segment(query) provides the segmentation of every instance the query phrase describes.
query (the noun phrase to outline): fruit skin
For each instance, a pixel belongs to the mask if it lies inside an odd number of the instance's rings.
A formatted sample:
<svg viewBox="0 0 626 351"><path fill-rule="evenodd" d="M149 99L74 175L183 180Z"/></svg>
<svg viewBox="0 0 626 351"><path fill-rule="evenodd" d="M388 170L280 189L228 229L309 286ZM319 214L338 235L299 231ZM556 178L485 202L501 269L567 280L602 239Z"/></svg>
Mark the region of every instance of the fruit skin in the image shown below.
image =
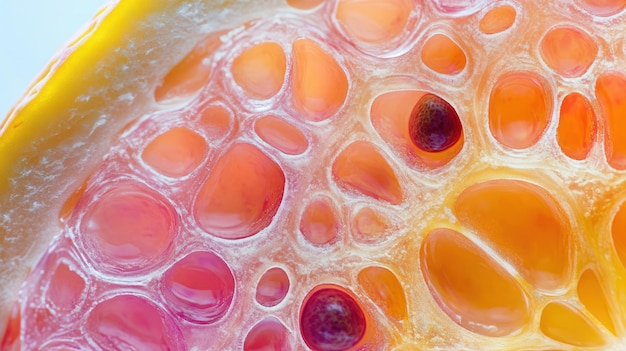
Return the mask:
<svg viewBox="0 0 626 351"><path fill-rule="evenodd" d="M197 0L153 0L149 1L111 0L88 23L84 32L78 34L54 55L50 62L0 124L0 332L4 334L12 304L17 298L18 289L36 261L44 252L53 236L62 232L58 223L58 215L63 203L98 164L113 139L125 125L135 118L139 112L149 110L153 101L152 88L168 70L177 63L190 48L189 44L209 33L228 28L252 18L287 6L284 2L276 0L223 0L219 1Z"/></svg>

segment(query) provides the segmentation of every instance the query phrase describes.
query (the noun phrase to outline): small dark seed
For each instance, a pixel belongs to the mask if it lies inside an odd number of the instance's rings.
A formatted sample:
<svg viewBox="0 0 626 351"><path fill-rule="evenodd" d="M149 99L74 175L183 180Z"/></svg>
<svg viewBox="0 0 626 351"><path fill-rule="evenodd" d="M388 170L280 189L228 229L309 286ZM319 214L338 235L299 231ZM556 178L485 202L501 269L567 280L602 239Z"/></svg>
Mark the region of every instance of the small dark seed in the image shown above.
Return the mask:
<svg viewBox="0 0 626 351"><path fill-rule="evenodd" d="M458 115L454 108L445 100L433 94L427 93L417 102L413 109L409 118L409 135L412 142L419 148L427 152L439 152L447 150L455 144L461 137L463 128Z"/></svg>
<svg viewBox="0 0 626 351"><path fill-rule="evenodd" d="M302 311L300 325L303 338L307 345L315 351L339 351L346 350L355 345L360 341L365 332L366 323L364 314L357 302L348 294L338 289L332 288L324 288L313 293L307 301Z"/></svg>

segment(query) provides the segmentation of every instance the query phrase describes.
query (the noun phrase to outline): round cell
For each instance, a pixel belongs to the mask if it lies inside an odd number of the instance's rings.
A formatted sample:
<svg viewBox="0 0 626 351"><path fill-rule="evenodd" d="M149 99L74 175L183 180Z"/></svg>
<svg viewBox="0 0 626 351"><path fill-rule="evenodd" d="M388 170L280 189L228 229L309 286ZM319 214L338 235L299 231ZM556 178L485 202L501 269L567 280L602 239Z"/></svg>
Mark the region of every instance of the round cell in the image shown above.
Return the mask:
<svg viewBox="0 0 626 351"><path fill-rule="evenodd" d="M413 109L409 118L409 135L413 143L419 148L427 152L439 152L444 151L450 148L460 140L463 132L463 128L459 117L455 109L446 101L440 97L433 94L426 94L418 100Z"/></svg>
<svg viewBox="0 0 626 351"><path fill-rule="evenodd" d="M422 272L434 299L445 313L455 322L468 330L482 335L495 337L508 335L520 329L528 322L530 317L527 298L515 279L487 254L468 239L454 230L442 228L435 230L428 234L422 243L420 254Z"/></svg>
<svg viewBox="0 0 626 351"><path fill-rule="evenodd" d="M593 15L601 17L607 17L615 15L622 11L626 8L626 0L579 0L579 1L583 8Z"/></svg>
<svg viewBox="0 0 626 351"><path fill-rule="evenodd" d="M626 119L622 117L626 114L626 74L615 72L610 72L600 75L596 81L595 92L596 98L599 104L604 121L604 147L607 161L611 167L620 170L626 169Z"/></svg>
<svg viewBox="0 0 626 351"><path fill-rule="evenodd" d="M257 284L256 295L256 299L258 303L266 307L272 307L280 303L285 297L289 290L290 284L289 277L283 269L279 267L273 267L264 273Z"/></svg>
<svg viewBox="0 0 626 351"><path fill-rule="evenodd" d="M183 318L193 322L205 324L215 322L224 316L232 303L235 287L234 277L226 262L212 252L204 251L197 251L186 256L177 262L165 272L162 281L162 289L164 297L172 310Z"/></svg>
<svg viewBox="0 0 626 351"><path fill-rule="evenodd" d="M569 26L565 26L552 29L546 33L541 42L541 56L548 66L558 73L566 77L577 77L585 73L594 61L598 52L598 46L590 35L579 29Z"/></svg>
<svg viewBox="0 0 626 351"><path fill-rule="evenodd" d="M374 244L384 240L391 227L390 220L382 214L368 207L365 207L360 209L353 215L351 228L353 237L357 242L368 244Z"/></svg>
<svg viewBox="0 0 626 351"><path fill-rule="evenodd" d="M340 222L337 208L329 198L325 197L320 197L309 202L306 206L300 218L300 231L307 240L313 244L318 245L322 245L333 242L337 237L340 227Z"/></svg>
<svg viewBox="0 0 626 351"><path fill-rule="evenodd" d="M466 53L451 39L447 35L441 34L435 34L426 40L421 52L421 58L425 65L434 71L441 74L452 75L458 74L465 68L467 61Z"/></svg>
<svg viewBox="0 0 626 351"><path fill-rule="evenodd" d="M332 173L339 186L349 191L355 191L379 200L387 201L392 204L396 205L402 202L403 196L400 184L394 171L384 157L373 144L363 141L356 141L349 145L338 154L332 165Z"/></svg>
<svg viewBox="0 0 626 351"><path fill-rule="evenodd" d="M264 42L251 47L242 52L232 63L231 72L235 81L244 91L250 97L256 99L267 99L277 94L283 84L286 70L286 58L283 49L279 44L272 42Z"/></svg>
<svg viewBox="0 0 626 351"><path fill-rule="evenodd" d="M409 20L413 7L412 1L408 0L340 0L337 5L336 11L335 15L343 30L359 40L369 43L381 44L391 41L403 33Z"/></svg>
<svg viewBox="0 0 626 351"><path fill-rule="evenodd" d="M516 10L512 6L508 5L504 5L502 6L493 8L486 13L484 17L480 20L479 25L480 31L486 34L494 34L499 33L504 31L512 26L515 20L516 16Z"/></svg>
<svg viewBox="0 0 626 351"><path fill-rule="evenodd" d="M55 268L52 274L46 290L47 297L56 311L63 313L68 313L75 309L84 300L86 289L86 282L82 275L77 272L76 268L61 260Z"/></svg>
<svg viewBox="0 0 626 351"><path fill-rule="evenodd" d="M255 122L254 129L261 139L273 147L288 155L299 155L306 151L308 147L308 141L303 133L295 126L282 119L272 115L261 117Z"/></svg>
<svg viewBox="0 0 626 351"><path fill-rule="evenodd" d="M540 322L540 330L547 336L555 340L568 344L580 347L598 347L604 345L606 341L601 332L595 327L594 323L578 310L568 304L561 302L552 302L545 306L542 312Z"/></svg>
<svg viewBox="0 0 626 351"><path fill-rule="evenodd" d="M552 290L570 284L574 258L573 235L567 214L555 197L543 187L524 181L515 179L494 179L474 184L466 189L459 195L453 208L454 214L462 225L473 230L487 243L508 260L527 281L538 289Z"/></svg>
<svg viewBox="0 0 626 351"><path fill-rule="evenodd" d="M229 149L218 159L209 176L201 187L195 201L195 216L201 228L211 235L226 239L237 239L249 237L259 232L270 224L282 201L285 184L285 176L280 166L255 146L249 144L241 143L233 146Z"/></svg>
<svg viewBox="0 0 626 351"><path fill-rule="evenodd" d="M86 321L85 328L86 333L97 345L106 350L160 350L165 351L186 350L179 328L167 313L144 298L133 295L119 295L100 302L90 311Z"/></svg>
<svg viewBox="0 0 626 351"><path fill-rule="evenodd" d="M101 196L95 198L94 202L90 204L81 222L80 229L80 239L84 241L90 258L95 261L97 269L117 273L130 273L151 266L163 259L165 254L172 244L176 231L176 221L170 205L152 190L132 184L118 184Z"/></svg>
<svg viewBox="0 0 626 351"><path fill-rule="evenodd" d="M274 351L291 350L290 344L291 346L290 334L286 327L277 319L273 317L268 317L256 324L248 333L245 338L243 350L246 351Z"/></svg>
<svg viewBox="0 0 626 351"><path fill-rule="evenodd" d="M500 77L493 86L489 100L489 123L490 131L497 141L505 146L516 149L522 149L527 148L537 143L548 125L552 108L549 93L546 88L547 84L544 78L534 73L526 72L511 72Z"/></svg>
<svg viewBox="0 0 626 351"><path fill-rule="evenodd" d="M360 285L370 298L374 302L378 305L387 316L399 321L408 319L407 302L404 290L400 282L395 274L387 268L373 266L365 268L359 272L357 278Z"/></svg>
<svg viewBox="0 0 626 351"><path fill-rule="evenodd" d="M148 144L142 153L142 157L143 161L159 173L169 177L182 177L192 172L202 161L205 157L208 151L208 146L205 140L198 134L184 127L175 127L158 136Z"/></svg>
<svg viewBox="0 0 626 351"><path fill-rule="evenodd" d="M427 152L416 146L411 139L408 126L411 115L417 103L427 92L412 90L399 90L385 93L378 96L372 102L370 113L371 120L378 133L393 149L396 155L403 160L405 164L421 169L427 168L433 169L447 165L450 161L456 157L463 148L464 144L464 138L462 133L460 140L451 147L443 151L435 152Z"/></svg>
<svg viewBox="0 0 626 351"><path fill-rule="evenodd" d="M314 290L307 297L301 310L300 321L300 327L303 339L310 348L317 351L341 351L346 350L358 344L364 336L366 328L366 319L363 311L355 299L338 286L327 285Z"/></svg>
<svg viewBox="0 0 626 351"><path fill-rule="evenodd" d="M333 57L316 43L309 39L299 39L293 43L293 71L291 78L293 103L297 111L304 119L316 122L324 120L334 115L345 102L348 91L348 79L346 73Z"/></svg>
<svg viewBox="0 0 626 351"><path fill-rule="evenodd" d="M596 139L597 130L595 113L588 99L579 93L571 93L566 96L561 104L558 127L556 133L557 141L564 154L573 159L578 160L582 160L586 158L590 151Z"/></svg>

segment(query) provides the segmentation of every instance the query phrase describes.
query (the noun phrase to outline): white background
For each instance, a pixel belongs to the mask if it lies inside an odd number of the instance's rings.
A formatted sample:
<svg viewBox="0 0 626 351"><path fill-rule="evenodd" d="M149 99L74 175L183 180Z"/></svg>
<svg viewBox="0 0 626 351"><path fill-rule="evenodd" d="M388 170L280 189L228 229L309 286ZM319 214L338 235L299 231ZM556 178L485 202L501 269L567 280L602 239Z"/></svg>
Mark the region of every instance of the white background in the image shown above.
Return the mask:
<svg viewBox="0 0 626 351"><path fill-rule="evenodd" d="M10 108L25 92L27 88L47 63L54 53L80 29L97 11L107 0L0 0L0 120L4 119Z"/></svg>

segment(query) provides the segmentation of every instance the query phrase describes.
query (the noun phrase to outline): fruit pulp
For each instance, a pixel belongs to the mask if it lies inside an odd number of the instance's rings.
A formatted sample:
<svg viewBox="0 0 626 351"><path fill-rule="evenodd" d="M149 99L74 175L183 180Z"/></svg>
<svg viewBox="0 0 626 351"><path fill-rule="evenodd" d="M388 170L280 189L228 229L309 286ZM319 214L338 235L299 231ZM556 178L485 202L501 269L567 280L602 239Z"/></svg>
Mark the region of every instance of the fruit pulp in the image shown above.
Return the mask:
<svg viewBox="0 0 626 351"><path fill-rule="evenodd" d="M621 112L625 107L626 75L615 63L626 62L625 45L613 29L626 15L622 1L494 2L339 0L324 2L294 1L270 14L212 31L190 43L177 61L161 71L147 102L117 136L102 160L62 208L56 235L24 284L1 347L9 349L287 350L427 349L522 350L620 349L625 328L626 221L623 186L624 148ZM457 112L463 132L442 150L422 150L410 139L409 120L416 104L428 93L440 97ZM136 99L131 91L120 94L121 103ZM189 3L178 11L192 16Z"/></svg>

